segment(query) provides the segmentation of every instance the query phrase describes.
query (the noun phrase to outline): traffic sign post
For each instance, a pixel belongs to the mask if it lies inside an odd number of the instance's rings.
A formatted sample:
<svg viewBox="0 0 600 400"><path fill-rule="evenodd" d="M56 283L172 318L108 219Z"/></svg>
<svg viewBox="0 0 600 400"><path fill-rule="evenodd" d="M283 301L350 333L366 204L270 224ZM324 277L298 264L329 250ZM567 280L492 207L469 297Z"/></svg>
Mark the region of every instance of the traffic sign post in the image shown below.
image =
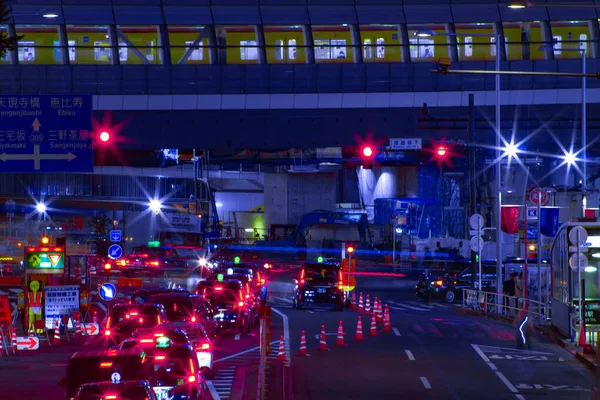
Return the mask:
<svg viewBox="0 0 600 400"><path fill-rule="evenodd" d="M116 244L114 244L109 247L108 252L108 256L112 259L116 260L122 257L123 253L123 249L120 245Z"/></svg>
<svg viewBox="0 0 600 400"><path fill-rule="evenodd" d="M541 206L545 206L548 202L550 197L548 192L542 189L538 188L533 188L530 192L529 198L532 203L536 205L540 204Z"/></svg>
<svg viewBox="0 0 600 400"><path fill-rule="evenodd" d="M391 138L389 142L389 146L391 150L422 150L422 138Z"/></svg>
<svg viewBox="0 0 600 400"><path fill-rule="evenodd" d="M40 345L39 338L34 336L31 336L27 337L17 337L17 341L16 342L17 346L17 350L38 350Z"/></svg>
<svg viewBox="0 0 600 400"><path fill-rule="evenodd" d="M111 230L110 233L110 238L111 242L121 242L122 240L122 231L120 230Z"/></svg>
<svg viewBox="0 0 600 400"><path fill-rule="evenodd" d="M113 300L116 296L117 292L116 288L113 284L109 283L105 283L100 286L99 295L103 301L109 301Z"/></svg>
<svg viewBox="0 0 600 400"><path fill-rule="evenodd" d="M92 95L14 95L12 96L0 96L0 110L2 117L2 125L0 129L0 165L3 172L93 172L92 132Z"/></svg>
<svg viewBox="0 0 600 400"><path fill-rule="evenodd" d="M7 214L7 216L9 219L9 225L8 236L12 238L12 219L14 215L16 208L16 202L10 199L5 202L5 206Z"/></svg>
<svg viewBox="0 0 600 400"><path fill-rule="evenodd" d="M472 251L478 253L478 290L481 291L482 289L482 268L481 253L483 249L485 243L482 237L483 234L484 220L483 216L479 214L473 214L469 219L469 224L472 230L470 230L470 234L473 235L470 240L470 246Z"/></svg>

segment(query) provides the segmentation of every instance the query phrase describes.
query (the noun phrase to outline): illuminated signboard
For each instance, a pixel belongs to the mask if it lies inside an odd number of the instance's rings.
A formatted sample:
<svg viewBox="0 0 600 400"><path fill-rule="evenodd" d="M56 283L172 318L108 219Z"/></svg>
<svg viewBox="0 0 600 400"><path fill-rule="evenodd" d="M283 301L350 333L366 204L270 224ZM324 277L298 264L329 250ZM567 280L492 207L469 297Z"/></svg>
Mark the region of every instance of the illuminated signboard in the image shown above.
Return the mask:
<svg viewBox="0 0 600 400"><path fill-rule="evenodd" d="M596 248L600 248L600 236L588 236L586 243L584 245L585 247Z"/></svg>
<svg viewBox="0 0 600 400"><path fill-rule="evenodd" d="M27 247L25 253L25 268L30 272L56 274L60 274L64 273L64 265L65 255L64 248L58 247Z"/></svg>

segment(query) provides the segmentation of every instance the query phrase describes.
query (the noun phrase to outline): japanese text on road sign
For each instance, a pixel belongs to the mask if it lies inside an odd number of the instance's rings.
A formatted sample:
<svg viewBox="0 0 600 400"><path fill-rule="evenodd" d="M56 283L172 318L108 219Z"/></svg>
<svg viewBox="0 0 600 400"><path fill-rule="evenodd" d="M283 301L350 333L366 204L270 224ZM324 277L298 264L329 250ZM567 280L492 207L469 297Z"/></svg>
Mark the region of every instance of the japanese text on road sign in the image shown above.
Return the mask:
<svg viewBox="0 0 600 400"><path fill-rule="evenodd" d="M70 285L66 286L44 286L45 296L45 315L46 327L49 329L55 329L55 320L60 319L62 315L70 315L70 313L76 311L78 312L80 308L80 287L77 285Z"/></svg>

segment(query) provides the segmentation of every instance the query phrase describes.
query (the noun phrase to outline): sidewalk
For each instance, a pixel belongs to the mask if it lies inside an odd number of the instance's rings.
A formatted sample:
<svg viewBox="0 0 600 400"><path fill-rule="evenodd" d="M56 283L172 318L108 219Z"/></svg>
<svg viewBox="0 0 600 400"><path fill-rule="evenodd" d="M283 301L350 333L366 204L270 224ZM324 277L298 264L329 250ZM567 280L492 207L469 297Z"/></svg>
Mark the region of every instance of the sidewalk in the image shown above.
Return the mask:
<svg viewBox="0 0 600 400"><path fill-rule="evenodd" d="M586 367L595 372L597 371L598 362L595 354L585 354L582 347L577 345L576 343L572 343L570 339L566 338L561 335L552 327L542 327L536 326L537 331L550 339L554 343L562 347L574 355L576 359L583 363ZM512 318L506 316L482 312L464 308L460 305L456 305L453 311L461 314L485 317L504 322L511 323L513 322Z"/></svg>

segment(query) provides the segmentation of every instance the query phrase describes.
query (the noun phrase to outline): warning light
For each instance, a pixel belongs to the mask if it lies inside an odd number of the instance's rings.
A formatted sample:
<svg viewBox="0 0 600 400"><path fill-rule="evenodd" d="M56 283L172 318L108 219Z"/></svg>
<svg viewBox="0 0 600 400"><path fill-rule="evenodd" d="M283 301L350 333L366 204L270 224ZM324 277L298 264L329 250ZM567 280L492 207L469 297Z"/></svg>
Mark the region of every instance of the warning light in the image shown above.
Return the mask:
<svg viewBox="0 0 600 400"><path fill-rule="evenodd" d="M373 156L374 152L372 147L370 146L364 146L362 150L362 155L367 158L371 158Z"/></svg>
<svg viewBox="0 0 600 400"><path fill-rule="evenodd" d="M234 257L234 263L236 264L240 264L241 259L239 258L241 257L238 256Z"/></svg>
<svg viewBox="0 0 600 400"><path fill-rule="evenodd" d="M437 148L437 152L438 156L442 157L446 155L447 153L447 148L444 146L440 146Z"/></svg>
<svg viewBox="0 0 600 400"><path fill-rule="evenodd" d="M323 258L324 257L320 256L317 258L317 262L319 263L323 263Z"/></svg>
<svg viewBox="0 0 600 400"><path fill-rule="evenodd" d="M109 141L111 136L109 132L105 131L102 131L99 136L100 141L105 143Z"/></svg>
<svg viewBox="0 0 600 400"><path fill-rule="evenodd" d="M22 242L18 242L17 245L20 249L23 245L23 243Z"/></svg>
<svg viewBox="0 0 600 400"><path fill-rule="evenodd" d="M529 247L529 251L534 252L536 249L534 244L531 244Z"/></svg>
<svg viewBox="0 0 600 400"><path fill-rule="evenodd" d="M159 348L168 348L170 345L170 339L167 337L163 337L165 336L157 338L156 343L156 347Z"/></svg>
<svg viewBox="0 0 600 400"><path fill-rule="evenodd" d="M46 245L48 245L50 240L48 236L42 236L41 240L41 244Z"/></svg>
<svg viewBox="0 0 600 400"><path fill-rule="evenodd" d="M347 251L350 255L351 254L354 252L354 248L351 246L350 245L347 249Z"/></svg>

